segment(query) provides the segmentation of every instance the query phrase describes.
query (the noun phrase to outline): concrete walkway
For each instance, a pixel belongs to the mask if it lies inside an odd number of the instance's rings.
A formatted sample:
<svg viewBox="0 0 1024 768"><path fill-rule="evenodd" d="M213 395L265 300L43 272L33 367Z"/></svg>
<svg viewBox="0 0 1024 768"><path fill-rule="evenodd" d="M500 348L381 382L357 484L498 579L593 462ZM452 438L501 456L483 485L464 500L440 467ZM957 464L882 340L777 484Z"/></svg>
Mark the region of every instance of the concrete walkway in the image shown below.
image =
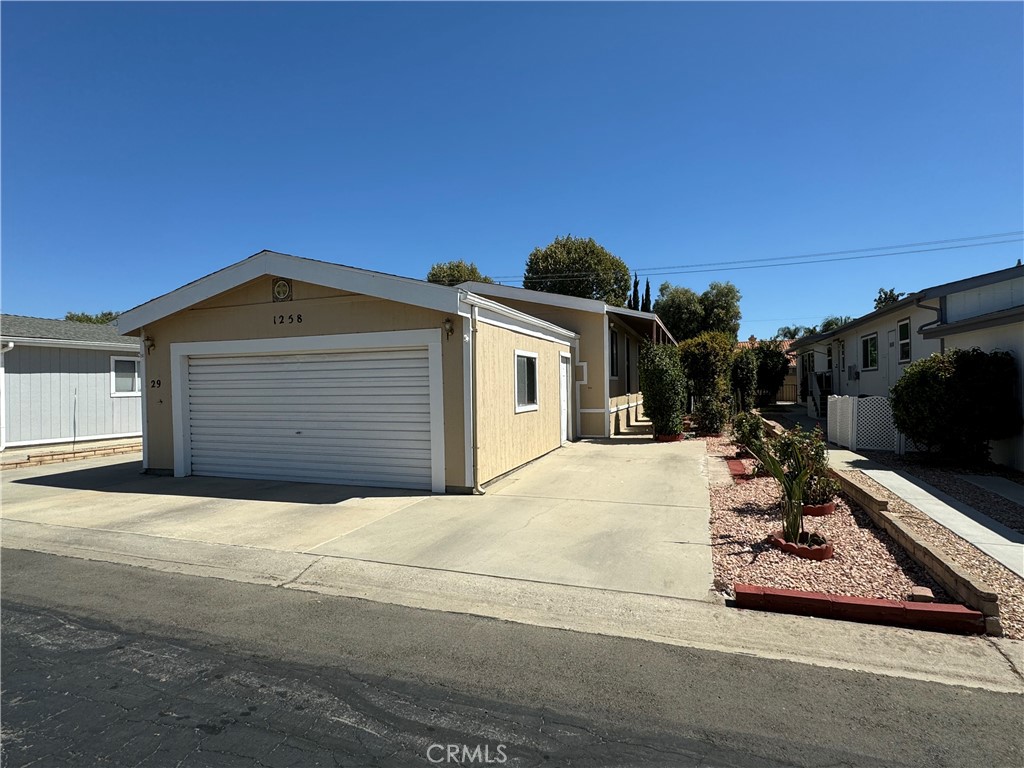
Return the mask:
<svg viewBox="0 0 1024 768"><path fill-rule="evenodd" d="M1024 509L1024 486L1004 477L983 475L968 475L964 474L959 477L983 489L987 490L1015 503Z"/></svg>
<svg viewBox="0 0 1024 768"><path fill-rule="evenodd" d="M833 468L859 470L946 528L969 542L1018 575L1024 577L1024 535L984 515L972 507L946 494L927 483L905 472L887 469L855 453L844 450L829 450L830 463Z"/></svg>

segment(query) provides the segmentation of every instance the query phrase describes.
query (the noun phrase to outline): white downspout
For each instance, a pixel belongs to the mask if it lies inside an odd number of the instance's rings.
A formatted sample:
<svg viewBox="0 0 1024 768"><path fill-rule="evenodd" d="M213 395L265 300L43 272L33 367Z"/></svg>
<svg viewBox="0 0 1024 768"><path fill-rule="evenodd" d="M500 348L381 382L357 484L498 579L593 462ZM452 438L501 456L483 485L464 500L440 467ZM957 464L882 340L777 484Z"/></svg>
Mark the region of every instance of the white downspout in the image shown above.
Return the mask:
<svg viewBox="0 0 1024 768"><path fill-rule="evenodd" d="M485 493L480 482L479 446L478 435L478 415L479 409L474 401L472 416L473 488L473 493L481 495ZM471 308L471 382L472 396L475 401L478 397L477 371L478 347L477 341L478 325L478 306L474 304Z"/></svg>
<svg viewBox="0 0 1024 768"><path fill-rule="evenodd" d="M5 381L6 377L5 368L3 361L3 355L14 348L14 342L7 342L0 347L0 452L6 448L6 424L7 420L6 403L6 392Z"/></svg>

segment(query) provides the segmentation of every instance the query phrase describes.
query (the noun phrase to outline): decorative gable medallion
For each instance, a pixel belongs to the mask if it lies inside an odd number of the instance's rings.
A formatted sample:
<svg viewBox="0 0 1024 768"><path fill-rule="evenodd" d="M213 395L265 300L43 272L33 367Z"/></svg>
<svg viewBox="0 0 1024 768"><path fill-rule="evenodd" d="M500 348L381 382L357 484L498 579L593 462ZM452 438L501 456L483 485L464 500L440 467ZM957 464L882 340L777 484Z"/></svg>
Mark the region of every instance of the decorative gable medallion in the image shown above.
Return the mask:
<svg viewBox="0 0 1024 768"><path fill-rule="evenodd" d="M290 280L283 278L274 278L272 281L272 298L274 302L288 301L292 300L292 285Z"/></svg>

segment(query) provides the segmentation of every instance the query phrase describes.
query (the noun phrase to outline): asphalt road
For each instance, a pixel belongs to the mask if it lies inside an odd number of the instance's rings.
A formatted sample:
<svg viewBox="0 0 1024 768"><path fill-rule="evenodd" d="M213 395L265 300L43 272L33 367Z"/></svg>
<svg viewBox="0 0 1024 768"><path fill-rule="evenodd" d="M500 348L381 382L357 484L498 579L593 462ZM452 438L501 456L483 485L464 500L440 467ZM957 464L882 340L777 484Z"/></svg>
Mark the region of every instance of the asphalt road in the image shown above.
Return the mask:
<svg viewBox="0 0 1024 768"><path fill-rule="evenodd" d="M4 549L2 556L2 694L3 766L313 766L499 765L520 766L710 766L839 765L1018 766L1024 763L1020 729L1022 696L622 639L575 633L478 618Z"/></svg>

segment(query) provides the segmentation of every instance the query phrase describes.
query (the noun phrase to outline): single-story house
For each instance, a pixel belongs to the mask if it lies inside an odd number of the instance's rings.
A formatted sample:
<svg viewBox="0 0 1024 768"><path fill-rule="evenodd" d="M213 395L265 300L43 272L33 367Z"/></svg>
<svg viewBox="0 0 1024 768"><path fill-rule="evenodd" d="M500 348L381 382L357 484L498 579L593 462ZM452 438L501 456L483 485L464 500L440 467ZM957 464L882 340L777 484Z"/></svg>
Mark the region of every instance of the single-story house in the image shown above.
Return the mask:
<svg viewBox="0 0 1024 768"><path fill-rule="evenodd" d="M576 430L581 437L608 437L633 423L641 409L637 356L641 343L648 340L660 343L677 343L657 314L610 305L600 301L480 282L466 282L458 286L477 295L488 296L506 305L575 332L579 337L579 350L576 362Z"/></svg>
<svg viewBox="0 0 1024 768"><path fill-rule="evenodd" d="M120 332L140 337L143 350L143 462L147 471L407 488L439 492L471 490L574 439L572 376L580 340L575 332L466 290L330 263L264 251L123 313L117 320Z"/></svg>
<svg viewBox="0 0 1024 768"><path fill-rule="evenodd" d="M0 316L0 449L41 444L137 437L141 435L141 388L139 342L125 338L112 326L5 314Z"/></svg>
<svg viewBox="0 0 1024 768"><path fill-rule="evenodd" d="M1015 356L1024 390L1024 267L1019 264L1013 267L927 288L910 294L898 301L854 320L830 332L804 337L793 342L791 349L799 358L798 373L801 389L807 400L809 413L825 416L825 400L829 394L859 396L887 396L909 362L954 348L967 349L977 347L986 352L998 350L1011 352ZM1024 435L993 443L993 460L1024 470Z"/></svg>

